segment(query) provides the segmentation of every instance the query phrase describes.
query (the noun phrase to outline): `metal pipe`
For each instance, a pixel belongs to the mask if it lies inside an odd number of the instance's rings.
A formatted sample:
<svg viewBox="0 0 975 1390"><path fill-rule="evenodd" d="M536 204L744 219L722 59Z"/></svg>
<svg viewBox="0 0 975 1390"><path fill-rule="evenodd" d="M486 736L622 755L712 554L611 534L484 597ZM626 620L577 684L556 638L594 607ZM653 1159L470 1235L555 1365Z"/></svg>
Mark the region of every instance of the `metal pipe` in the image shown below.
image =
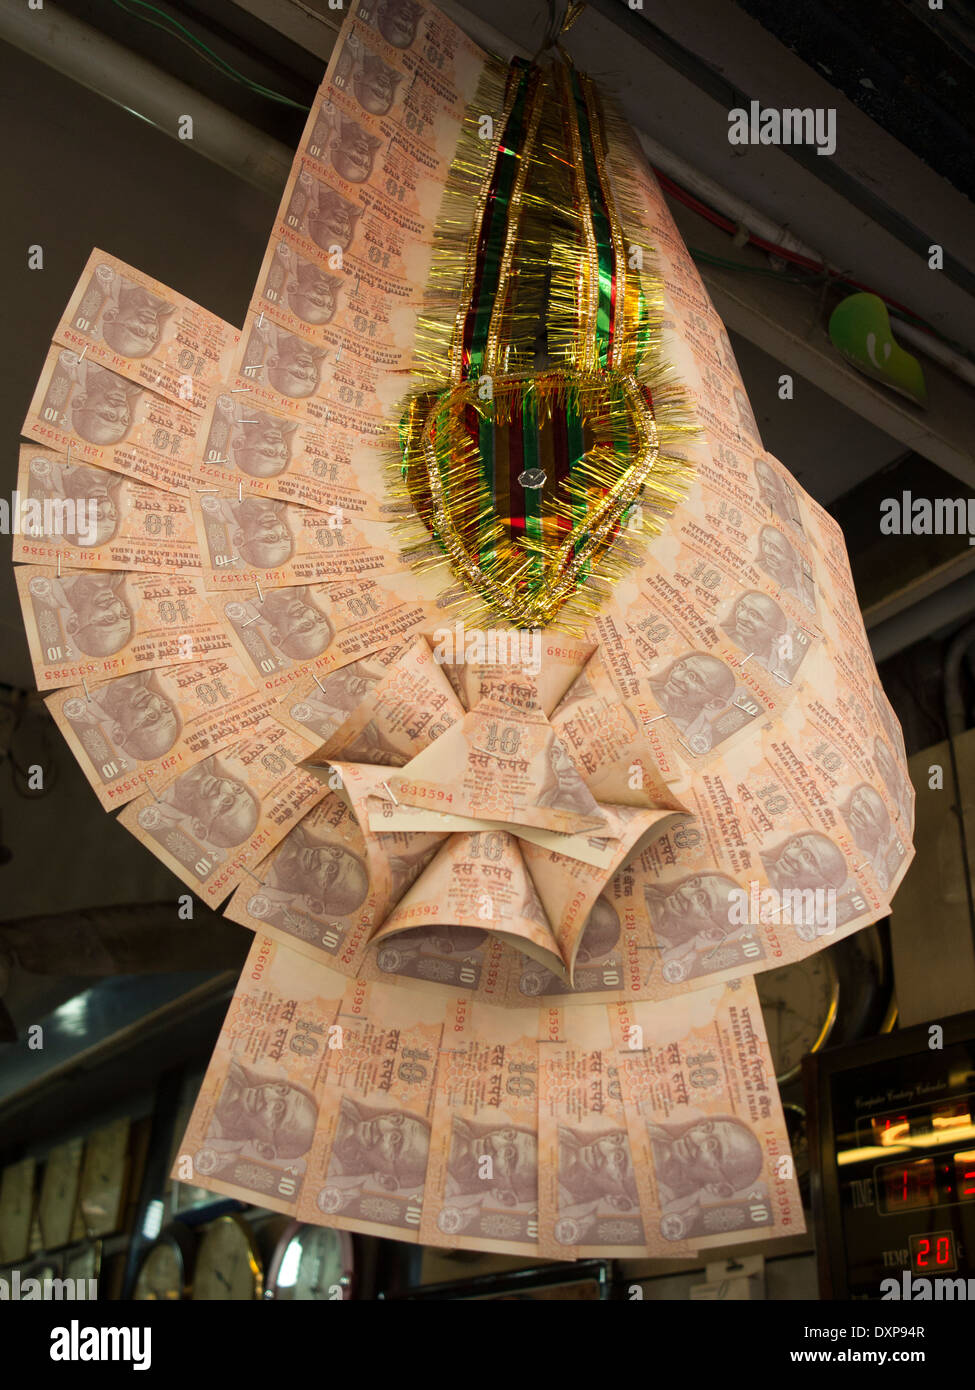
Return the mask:
<svg viewBox="0 0 975 1390"><path fill-rule="evenodd" d="M638 131L638 139L652 164L744 229L777 246L819 263L827 271L839 274L838 268L831 266L818 251L707 176L696 170L644 132ZM975 385L975 364L930 334L900 318L894 318L895 336L908 342L971 385Z"/></svg>
<svg viewBox="0 0 975 1390"><path fill-rule="evenodd" d="M903 319L895 317L892 321L896 337L908 342L964 380L970 385L975 385L975 364L928 333Z"/></svg>
<svg viewBox="0 0 975 1390"><path fill-rule="evenodd" d="M943 664L944 698L946 719L949 737L956 738L965 731L965 705L961 685L961 668L966 653L975 643L975 621L971 621L956 634L948 645Z"/></svg>
<svg viewBox="0 0 975 1390"><path fill-rule="evenodd" d="M710 178L694 168L646 133L638 131L639 141L650 162L693 194L749 231L785 249L824 264L823 257L792 233Z"/></svg>
<svg viewBox="0 0 975 1390"><path fill-rule="evenodd" d="M187 147L260 189L277 197L285 185L294 155L294 151L53 4L34 11L22 3L0 5L0 38L142 119L173 138L178 138L180 116L189 115L193 117L193 136Z"/></svg>
<svg viewBox="0 0 975 1390"><path fill-rule="evenodd" d="M957 814L963 870L965 878L970 925L975 939L975 888L972 881L972 869L969 853L963 789L960 780L955 740L965 731L965 705L961 685L961 667L966 653L975 642L975 620L965 625L950 641L943 663L943 692L949 753L955 798L954 810Z"/></svg>

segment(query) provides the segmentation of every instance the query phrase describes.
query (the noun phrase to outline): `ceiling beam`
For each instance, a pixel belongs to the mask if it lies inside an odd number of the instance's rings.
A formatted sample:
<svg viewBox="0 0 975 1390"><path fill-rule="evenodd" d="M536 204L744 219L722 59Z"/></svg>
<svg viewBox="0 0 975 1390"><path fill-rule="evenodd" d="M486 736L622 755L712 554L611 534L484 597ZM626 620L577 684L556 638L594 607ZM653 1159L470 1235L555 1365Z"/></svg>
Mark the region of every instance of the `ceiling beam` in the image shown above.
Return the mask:
<svg viewBox="0 0 975 1390"><path fill-rule="evenodd" d="M724 258L741 258L742 272L701 263L698 267L718 314L729 328L747 338L780 363L783 370L805 378L901 444L933 462L969 486L975 489L975 392L953 374L926 357L922 362L929 399L925 410L853 368L833 346L826 331L824 307L815 287L748 273L749 265L762 264L764 258L753 252L738 253L730 237L676 201L670 207L682 236L689 245Z"/></svg>

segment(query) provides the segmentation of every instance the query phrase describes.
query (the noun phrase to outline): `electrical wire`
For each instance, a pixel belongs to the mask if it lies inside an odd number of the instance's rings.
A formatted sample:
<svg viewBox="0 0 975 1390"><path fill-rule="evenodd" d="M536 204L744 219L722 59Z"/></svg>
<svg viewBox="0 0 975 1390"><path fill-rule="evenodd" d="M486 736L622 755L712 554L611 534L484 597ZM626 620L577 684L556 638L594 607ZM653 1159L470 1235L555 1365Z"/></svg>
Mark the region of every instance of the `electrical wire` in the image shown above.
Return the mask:
<svg viewBox="0 0 975 1390"><path fill-rule="evenodd" d="M187 47L210 66L258 95L298 110L309 111L308 106L273 90L247 77L241 73L171 15L145 0L129 0L129 3L160 17L154 20L146 14L131 10L123 0L112 0L113 4L132 19L158 29Z"/></svg>
<svg viewBox="0 0 975 1390"><path fill-rule="evenodd" d="M762 266L745 265L741 262L717 256L702 249L687 244L688 251L695 261L739 272L774 278L779 282L792 283L807 286L813 282L811 276L790 275Z"/></svg>
<svg viewBox="0 0 975 1390"><path fill-rule="evenodd" d="M805 283L824 279L878 296L895 315L928 333L971 361L971 355L966 348L943 334L924 319L916 315L906 306L878 290L828 266L825 262L815 260L749 232L747 243L785 262L807 271L810 277ZM712 224L734 236L739 230L738 224L701 200L675 181L662 170L654 166L654 172L664 191ZM715 256L708 261L708 253L690 250L694 257L733 270L757 274L759 269L734 261L723 261ZM778 276L779 272L763 269L763 273Z"/></svg>
<svg viewBox="0 0 975 1390"><path fill-rule="evenodd" d="M161 30L188 47L211 66L257 93L275 101L307 110L305 106L250 79L236 69L172 16L145 0L129 0L132 4L159 16L164 23L133 12L120 0L113 0L117 7L134 19Z"/></svg>

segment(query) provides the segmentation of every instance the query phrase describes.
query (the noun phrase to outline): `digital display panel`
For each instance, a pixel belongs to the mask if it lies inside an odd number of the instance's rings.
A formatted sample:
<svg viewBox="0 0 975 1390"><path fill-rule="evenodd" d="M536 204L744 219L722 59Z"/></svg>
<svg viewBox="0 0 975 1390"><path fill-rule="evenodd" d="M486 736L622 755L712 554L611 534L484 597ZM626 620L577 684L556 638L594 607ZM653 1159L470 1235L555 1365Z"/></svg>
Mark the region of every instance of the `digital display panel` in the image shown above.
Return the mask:
<svg viewBox="0 0 975 1390"><path fill-rule="evenodd" d="M822 1297L880 1299L882 1282L895 1270L911 1271L912 1277L953 1281L964 1275L975 1278L975 1010L946 1024L944 1049L931 1049L926 1024L862 1044L809 1054L804 1076L806 1094L818 1126L816 1143L810 1142L813 1172L819 1175L820 1188L812 1192L818 1247L829 1254L820 1268Z"/></svg>
<svg viewBox="0 0 975 1390"><path fill-rule="evenodd" d="M934 1159L923 1158L908 1162L887 1164L878 1168L876 1173L877 1195L879 1210L885 1214L893 1214L937 1205L939 1198L938 1187Z"/></svg>
<svg viewBox="0 0 975 1390"><path fill-rule="evenodd" d="M953 1232L947 1231L924 1234L910 1234L909 1245L912 1271L917 1273L944 1272L954 1272L957 1268L957 1254Z"/></svg>

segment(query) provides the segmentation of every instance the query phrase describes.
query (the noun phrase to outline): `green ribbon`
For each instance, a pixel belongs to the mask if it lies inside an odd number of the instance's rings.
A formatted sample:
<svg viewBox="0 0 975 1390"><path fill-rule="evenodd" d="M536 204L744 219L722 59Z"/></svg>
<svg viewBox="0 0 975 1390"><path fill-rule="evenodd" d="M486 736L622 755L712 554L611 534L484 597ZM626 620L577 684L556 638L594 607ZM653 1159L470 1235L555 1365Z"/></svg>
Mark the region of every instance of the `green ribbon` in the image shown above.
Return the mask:
<svg viewBox="0 0 975 1390"><path fill-rule="evenodd" d="M595 323L592 327L597 341L597 355L600 366L606 367L614 335L616 317L622 307L618 301L614 303L614 290L618 291L616 257L612 234L612 227L596 162L589 113L578 76L574 69L569 69L569 77L582 153L583 169L589 202L589 210L596 243L598 271L598 299Z"/></svg>

